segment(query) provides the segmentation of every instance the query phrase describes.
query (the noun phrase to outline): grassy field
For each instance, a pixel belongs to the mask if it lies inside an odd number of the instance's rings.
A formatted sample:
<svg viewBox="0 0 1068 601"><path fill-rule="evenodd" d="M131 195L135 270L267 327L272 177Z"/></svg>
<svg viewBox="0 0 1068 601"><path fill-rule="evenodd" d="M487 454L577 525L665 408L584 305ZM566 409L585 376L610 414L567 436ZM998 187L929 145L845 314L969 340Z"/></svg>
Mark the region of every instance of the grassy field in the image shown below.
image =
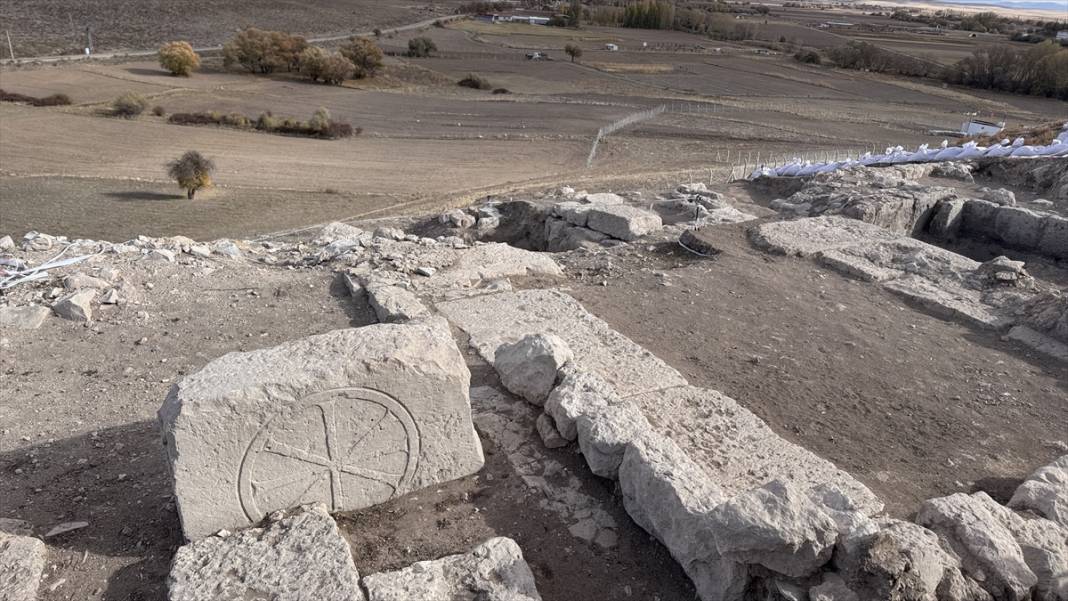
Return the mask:
<svg viewBox="0 0 1068 601"><path fill-rule="evenodd" d="M4 89L37 96L66 92L75 100L71 107L39 108L7 104L0 106L0 232L21 235L27 228L83 236L127 237L135 233L179 233L195 237L237 236L302 226L357 215L428 211L482 195L578 182L614 184L621 176L655 178L663 174L721 174L736 164L807 153L840 153L938 141L927 130L957 127L966 111L1026 125L1063 117L1063 102L944 87L938 83L803 65L784 55L760 54L747 44L725 44L681 32L588 28L578 32L527 25L502 26L468 22L383 38L386 47L404 48L411 36L431 36L442 50L440 57L422 59L390 58L380 77L333 86L313 84L290 75L260 76L222 70L217 58L208 58L203 69L190 78L172 78L151 62L90 62L2 71ZM364 131L357 138L327 141L205 126L178 126L147 113L131 121L104 116L109 101L125 91L136 91L167 112L239 112L254 119L262 112L307 119L319 106ZM216 159L218 190L192 203L179 199L162 165L189 148ZM665 115L606 137L591 168L585 163L595 131L624 116L663 103L673 106ZM455 85L471 72L512 93L492 94ZM577 42L585 51L580 62L563 61L563 44ZM559 60L530 62L523 57L530 49L546 49ZM619 52L605 50L603 39L617 40Z"/></svg>

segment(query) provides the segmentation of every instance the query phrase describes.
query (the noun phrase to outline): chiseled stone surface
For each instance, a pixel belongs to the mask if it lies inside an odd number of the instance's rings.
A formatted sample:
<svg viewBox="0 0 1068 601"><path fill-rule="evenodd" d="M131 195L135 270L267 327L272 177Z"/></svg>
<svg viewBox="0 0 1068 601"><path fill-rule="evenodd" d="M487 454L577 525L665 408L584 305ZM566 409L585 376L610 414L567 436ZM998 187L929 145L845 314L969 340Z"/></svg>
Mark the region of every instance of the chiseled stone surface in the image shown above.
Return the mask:
<svg viewBox="0 0 1068 601"><path fill-rule="evenodd" d="M900 239L902 236L876 225L841 216L824 216L819 217L762 223L749 229L749 236L752 243L759 248L773 253L789 255L806 256L822 251L834 250L857 244Z"/></svg>
<svg viewBox="0 0 1068 601"><path fill-rule="evenodd" d="M468 370L444 320L432 319L406 324L382 324L339 330L252 352L226 354L173 386L159 414L183 529L187 539L199 539L220 529L251 525L270 512L312 502L324 502L333 511L360 509L423 487L469 475L483 466L482 449L471 420Z"/></svg>
<svg viewBox="0 0 1068 601"><path fill-rule="evenodd" d="M492 363L499 345L517 340L530 333L552 333L564 340L573 353L575 366L601 378L623 396L686 384L685 379L675 370L651 353L611 328L603 321L586 311L578 301L564 293L553 290L526 290L513 292L485 295L437 304L437 308L455 325L471 336L471 343L485 360ZM566 439L567 434L558 421L557 426Z"/></svg>
<svg viewBox="0 0 1068 601"><path fill-rule="evenodd" d="M12 535L0 531L0 598L4 601L35 601L47 559L47 546L40 540L33 537Z"/></svg>
<svg viewBox="0 0 1068 601"><path fill-rule="evenodd" d="M365 598L359 586L359 575L353 563L349 546L323 504L300 507L288 516L272 515L262 527L250 528L223 536L213 536L178 548L168 580L168 601L243 601L253 599L269 599L273 601L361 601Z"/></svg>
<svg viewBox="0 0 1068 601"><path fill-rule="evenodd" d="M362 582L371 601L540 601L533 575L518 545L510 538L498 537L484 542L469 553L449 556L433 561L418 562L404 569L365 576Z"/></svg>
<svg viewBox="0 0 1068 601"><path fill-rule="evenodd" d="M638 405L657 432L674 440L729 497L744 493L774 480L783 480L807 492L832 483L853 500L858 511L870 515L882 510L883 504L867 487L829 461L777 435L765 422L730 398L715 390L685 386L635 396L628 399Z"/></svg>
<svg viewBox="0 0 1068 601"><path fill-rule="evenodd" d="M814 573L830 559L838 534L837 524L798 487L777 479L761 487L736 496L711 511L712 530L719 553L725 557L743 563L759 564L777 573L793 577L803 577Z"/></svg>

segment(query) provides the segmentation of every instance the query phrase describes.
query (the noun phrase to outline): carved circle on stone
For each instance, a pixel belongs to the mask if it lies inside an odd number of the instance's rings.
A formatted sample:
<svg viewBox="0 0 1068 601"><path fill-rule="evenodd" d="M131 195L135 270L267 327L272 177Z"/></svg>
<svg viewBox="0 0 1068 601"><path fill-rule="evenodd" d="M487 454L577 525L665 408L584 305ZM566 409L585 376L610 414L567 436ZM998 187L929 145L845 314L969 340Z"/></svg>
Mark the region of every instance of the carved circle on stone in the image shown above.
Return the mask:
<svg viewBox="0 0 1068 601"><path fill-rule="evenodd" d="M295 409L272 416L259 430L246 450L240 469L238 494L244 513L252 523L260 522L266 512L312 502L326 502L332 511L368 506L385 501L408 487L416 472L420 448L420 435L415 422L408 410L394 398L382 392L365 388L340 388L315 393L302 399Z"/></svg>

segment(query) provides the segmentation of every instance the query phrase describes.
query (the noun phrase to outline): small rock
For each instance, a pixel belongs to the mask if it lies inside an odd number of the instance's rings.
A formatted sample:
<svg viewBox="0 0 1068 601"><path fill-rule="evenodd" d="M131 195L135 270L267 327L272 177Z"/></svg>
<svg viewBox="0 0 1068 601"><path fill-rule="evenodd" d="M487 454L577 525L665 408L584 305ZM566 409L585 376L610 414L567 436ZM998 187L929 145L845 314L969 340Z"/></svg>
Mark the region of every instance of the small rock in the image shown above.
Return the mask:
<svg viewBox="0 0 1068 601"><path fill-rule="evenodd" d="M85 521L72 521L58 524L51 529L45 534L45 538L49 538L55 536L87 527L89 523Z"/></svg>
<svg viewBox="0 0 1068 601"><path fill-rule="evenodd" d="M565 342L555 334L529 334L515 343L501 345L496 351L494 358L494 367L500 376L502 384L510 391L531 403L540 406L544 404L555 383L559 369L573 358L571 351Z"/></svg>
<svg viewBox="0 0 1068 601"><path fill-rule="evenodd" d="M985 199L1003 206L1016 206L1017 202L1014 193L1008 190L1003 188L995 190L985 188L980 190L984 195Z"/></svg>
<svg viewBox="0 0 1068 601"><path fill-rule="evenodd" d="M93 317L91 305L92 301L96 298L97 291L93 289L87 289L67 295L59 299L52 307L53 311L62 318L74 321L91 321Z"/></svg>
<svg viewBox="0 0 1068 601"><path fill-rule="evenodd" d="M9 251L15 249L15 244L12 239L10 235L6 235L0 238L0 251Z"/></svg>
<svg viewBox="0 0 1068 601"><path fill-rule="evenodd" d="M568 440L564 439L557 430L551 417L547 413L542 413L536 421L536 428L543 442L547 448L559 448L569 445Z"/></svg>
<svg viewBox="0 0 1068 601"><path fill-rule="evenodd" d="M29 329L38 329L52 312L48 307L33 305L27 306L17 307L6 306L0 308L0 327L6 328Z"/></svg>
<svg viewBox="0 0 1068 601"><path fill-rule="evenodd" d="M170 250L162 248L152 249L147 252L145 256L146 260L159 261L174 262L176 257L175 253Z"/></svg>

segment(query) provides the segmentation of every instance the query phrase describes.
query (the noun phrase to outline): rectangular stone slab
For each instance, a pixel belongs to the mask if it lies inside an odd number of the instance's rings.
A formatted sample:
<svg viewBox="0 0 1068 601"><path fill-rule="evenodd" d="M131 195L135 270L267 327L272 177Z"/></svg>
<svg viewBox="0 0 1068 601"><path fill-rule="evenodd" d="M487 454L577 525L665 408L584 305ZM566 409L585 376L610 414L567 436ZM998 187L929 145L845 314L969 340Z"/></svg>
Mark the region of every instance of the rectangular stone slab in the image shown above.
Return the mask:
<svg viewBox="0 0 1068 601"><path fill-rule="evenodd" d="M749 230L749 237L754 246L769 252L786 255L807 256L820 252L838 249L857 244L902 239L902 235L891 232L881 227L846 217L834 216L824 216L786 221L776 221L759 224Z"/></svg>
<svg viewBox="0 0 1068 601"><path fill-rule="evenodd" d="M551 333L561 337L573 351L575 365L598 376L613 386L618 394L625 396L688 383L682 375L651 353L611 328L603 321L588 312L571 296L555 290L528 290L482 296L441 303L436 306L452 323L470 335L472 344L484 359L492 363L497 349L503 343L515 341L530 333Z"/></svg>
<svg viewBox="0 0 1068 601"><path fill-rule="evenodd" d="M777 479L787 481L806 491L829 483L848 493L860 509L870 514L882 510L883 504L867 487L827 460L779 436L765 422L731 398L715 390L687 386L634 396L630 398L644 413L656 432L670 439L698 465L727 499Z"/></svg>
<svg viewBox="0 0 1068 601"><path fill-rule="evenodd" d="M363 601L365 597L359 586L359 574L354 564L348 544L323 504L301 507L287 515L273 514L262 527L246 529L226 536L213 536L178 548L168 579L168 601L188 601L264 599L275 601Z"/></svg>
<svg viewBox="0 0 1068 601"><path fill-rule="evenodd" d="M333 511L360 509L421 488L474 473L483 466L482 449L472 423L469 394L470 374L445 322L441 318L405 324L384 324L335 331L252 352L227 354L174 385L158 414L185 537L196 540L222 529L248 526L272 511L322 501Z"/></svg>

